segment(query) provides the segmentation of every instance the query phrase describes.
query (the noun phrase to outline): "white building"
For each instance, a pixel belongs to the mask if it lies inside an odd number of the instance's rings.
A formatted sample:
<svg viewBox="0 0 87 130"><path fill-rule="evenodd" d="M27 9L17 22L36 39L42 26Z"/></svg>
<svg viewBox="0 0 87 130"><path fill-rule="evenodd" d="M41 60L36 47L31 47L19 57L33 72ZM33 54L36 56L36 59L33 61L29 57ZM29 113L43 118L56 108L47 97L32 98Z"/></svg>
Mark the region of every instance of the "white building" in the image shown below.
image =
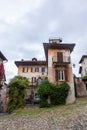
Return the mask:
<svg viewBox="0 0 87 130"><path fill-rule="evenodd" d="M79 62L81 65L79 69L79 73L81 74L81 77L85 76L87 73L87 55L83 55L80 60Z"/></svg>

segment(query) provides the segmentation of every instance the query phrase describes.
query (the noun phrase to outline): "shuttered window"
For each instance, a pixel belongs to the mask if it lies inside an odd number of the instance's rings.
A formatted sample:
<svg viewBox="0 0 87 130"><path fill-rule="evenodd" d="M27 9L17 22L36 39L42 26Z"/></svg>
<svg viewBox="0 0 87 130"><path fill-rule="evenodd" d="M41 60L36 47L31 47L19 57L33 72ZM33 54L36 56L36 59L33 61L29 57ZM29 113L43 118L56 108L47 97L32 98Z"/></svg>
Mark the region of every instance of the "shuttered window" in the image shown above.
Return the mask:
<svg viewBox="0 0 87 130"><path fill-rule="evenodd" d="M38 72L39 72L39 68L37 67L35 71Z"/></svg>
<svg viewBox="0 0 87 130"><path fill-rule="evenodd" d="M45 73L47 73L47 67L45 67Z"/></svg>
<svg viewBox="0 0 87 130"><path fill-rule="evenodd" d="M32 67L32 72L35 72L35 67Z"/></svg>
<svg viewBox="0 0 87 130"><path fill-rule="evenodd" d="M45 72L45 67L42 67L42 72Z"/></svg>
<svg viewBox="0 0 87 130"><path fill-rule="evenodd" d="M23 67L23 71L24 73L28 72L28 67Z"/></svg>
<svg viewBox="0 0 87 130"><path fill-rule="evenodd" d="M56 81L65 81L65 71L63 70L56 70L55 73L55 77Z"/></svg>
<svg viewBox="0 0 87 130"><path fill-rule="evenodd" d="M37 77L32 77L32 83L35 83L37 81L36 78Z"/></svg>
<svg viewBox="0 0 87 130"><path fill-rule="evenodd" d="M39 72L41 73L42 72L42 68L40 66L39 68Z"/></svg>

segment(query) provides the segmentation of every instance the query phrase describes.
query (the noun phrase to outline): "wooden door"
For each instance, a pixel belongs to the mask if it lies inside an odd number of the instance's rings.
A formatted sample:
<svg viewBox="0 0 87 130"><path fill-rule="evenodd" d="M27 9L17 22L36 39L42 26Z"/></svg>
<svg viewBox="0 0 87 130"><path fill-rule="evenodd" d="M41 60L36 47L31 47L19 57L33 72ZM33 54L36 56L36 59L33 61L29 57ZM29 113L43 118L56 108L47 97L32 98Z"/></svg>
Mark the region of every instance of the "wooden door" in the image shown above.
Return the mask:
<svg viewBox="0 0 87 130"><path fill-rule="evenodd" d="M59 62L63 62L63 53L61 52L57 52L57 61Z"/></svg>

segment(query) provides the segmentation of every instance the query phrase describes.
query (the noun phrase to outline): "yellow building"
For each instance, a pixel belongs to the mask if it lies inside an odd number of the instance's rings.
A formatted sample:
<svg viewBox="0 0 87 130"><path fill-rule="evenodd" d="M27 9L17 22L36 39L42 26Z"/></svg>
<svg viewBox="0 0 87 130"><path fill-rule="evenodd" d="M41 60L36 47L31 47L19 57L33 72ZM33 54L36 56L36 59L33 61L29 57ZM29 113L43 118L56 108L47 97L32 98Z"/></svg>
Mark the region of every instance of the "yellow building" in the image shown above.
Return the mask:
<svg viewBox="0 0 87 130"><path fill-rule="evenodd" d="M15 63L18 68L18 75L20 75L29 79L29 83L31 87L35 88L37 85L39 81L40 80L41 80L47 77L47 62L45 61L39 61L35 58L31 58L33 59L29 61L30 60L27 61L22 59L21 61L15 61Z"/></svg>

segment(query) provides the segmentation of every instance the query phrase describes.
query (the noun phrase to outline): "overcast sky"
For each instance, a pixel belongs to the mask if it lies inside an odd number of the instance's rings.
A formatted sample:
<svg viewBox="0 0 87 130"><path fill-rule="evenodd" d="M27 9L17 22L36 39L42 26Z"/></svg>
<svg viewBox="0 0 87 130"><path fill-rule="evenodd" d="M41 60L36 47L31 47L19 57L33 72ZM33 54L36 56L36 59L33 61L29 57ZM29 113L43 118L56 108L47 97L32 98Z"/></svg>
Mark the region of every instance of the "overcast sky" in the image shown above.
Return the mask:
<svg viewBox="0 0 87 130"><path fill-rule="evenodd" d="M76 43L76 45L72 54L72 63L76 63L76 69L75 67L74 72L78 77L79 65L78 67L79 59L80 61L82 55L87 54L87 4L87 0L4 0L0 0L0 49L4 55L5 55L9 62L5 63L5 68L7 80L8 81L16 75L17 75L17 68L15 64L14 65L14 61L20 60L22 59L29 60L34 57L38 58L39 59L45 59L44 51L42 42L48 42L49 38L56 37L62 37L64 43Z"/></svg>

